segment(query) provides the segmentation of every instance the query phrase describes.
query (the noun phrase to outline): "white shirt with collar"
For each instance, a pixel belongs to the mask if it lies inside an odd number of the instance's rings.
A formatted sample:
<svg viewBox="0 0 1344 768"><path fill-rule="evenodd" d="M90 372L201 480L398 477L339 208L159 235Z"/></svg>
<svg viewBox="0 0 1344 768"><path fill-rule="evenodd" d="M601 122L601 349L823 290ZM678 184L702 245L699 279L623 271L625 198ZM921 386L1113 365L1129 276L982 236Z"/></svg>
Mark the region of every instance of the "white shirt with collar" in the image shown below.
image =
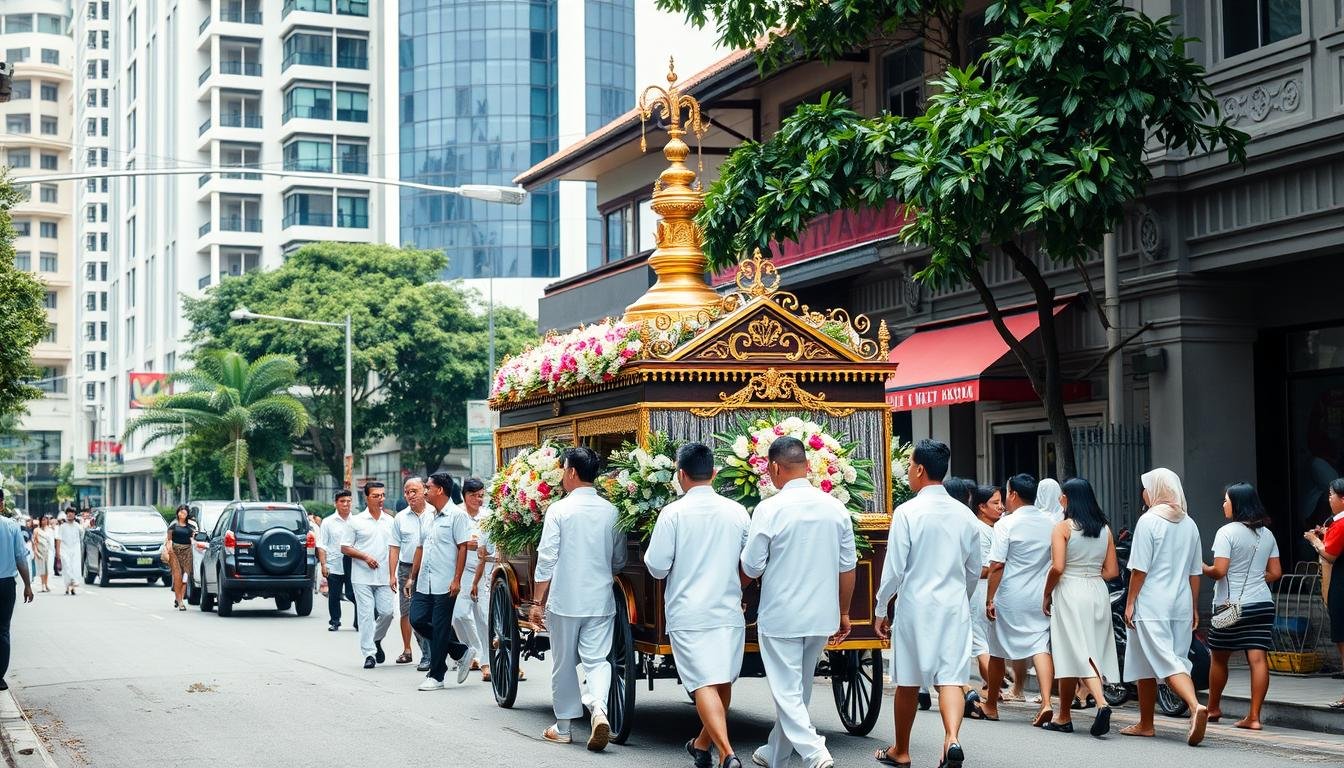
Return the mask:
<svg viewBox="0 0 1344 768"><path fill-rule="evenodd" d="M991 546L990 561L1004 563L1004 569L995 600L997 609L1029 615L1035 621L1048 620L1041 611L1045 580L1050 567L1052 536L1055 523L1050 514L1032 505L1025 505L1002 517L994 527L994 539Z"/></svg>
<svg viewBox="0 0 1344 768"><path fill-rule="evenodd" d="M420 546L422 550L420 570L416 582L416 592L429 595L441 595L449 593L456 570L458 546L470 539L470 524L468 516L450 501L443 508L428 515L423 528ZM469 587L468 583L460 582L459 589Z"/></svg>
<svg viewBox="0 0 1344 768"><path fill-rule="evenodd" d="M369 568L366 563L352 558L352 572L349 576L350 583L378 586L389 586L389 561L390 547L396 538L394 516L385 508L376 520L368 509L356 515L352 515L341 539L342 545L348 545L368 556L374 557L378 562L378 568Z"/></svg>
<svg viewBox="0 0 1344 768"><path fill-rule="evenodd" d="M483 506L478 509L477 514L474 518L467 512L464 504L460 509L460 513L467 521L469 528L469 539L476 540L476 547L467 549L466 564L464 570L464 579L466 574L474 575L482 559L490 557L494 552L493 546L484 532L481 528L481 523L488 514L488 510Z"/></svg>
<svg viewBox="0 0 1344 768"><path fill-rule="evenodd" d="M395 539L392 543L399 547L398 563L409 564L413 563L415 551L420 545L425 515L433 515L433 507L426 503L419 514L413 508L409 506L397 514L395 520Z"/></svg>
<svg viewBox="0 0 1344 768"><path fill-rule="evenodd" d="M349 526L350 514L343 520L338 513L333 513L325 518L319 528L318 547L324 551L327 566L330 574L339 575L345 575L344 566L344 556L341 550L343 536Z"/></svg>
<svg viewBox="0 0 1344 768"><path fill-rule="evenodd" d="M695 630L746 626L742 609L742 591L738 568L751 519L742 505L719 495L708 485L690 488L682 498L667 505L659 514L644 557L649 573L655 578L666 579L664 603L667 629L671 631Z"/></svg>
<svg viewBox="0 0 1344 768"><path fill-rule="evenodd" d="M893 515L880 586L875 599L875 618L887 617L887 605L900 591L911 595L911 615L922 615L941 621L947 616L943 611L969 615L968 599L977 587L982 564L980 528L985 528L964 504L952 498L941 485L931 485L921 489L914 498L898 506Z"/></svg>
<svg viewBox="0 0 1344 768"><path fill-rule="evenodd" d="M550 582L547 611L562 617L597 617L614 615L616 610L611 577L625 567L627 556L626 534L616 528L617 510L610 502L598 496L593 486L577 487L546 510L534 577L534 582Z"/></svg>
<svg viewBox="0 0 1344 768"><path fill-rule="evenodd" d="M840 613L838 599L839 573L855 570L857 561L851 514L841 502L811 485L804 477L787 482L778 493L758 504L752 516L746 544L740 559L742 571L749 577L762 579L757 626L761 634L780 638L829 636L839 629Z"/></svg>

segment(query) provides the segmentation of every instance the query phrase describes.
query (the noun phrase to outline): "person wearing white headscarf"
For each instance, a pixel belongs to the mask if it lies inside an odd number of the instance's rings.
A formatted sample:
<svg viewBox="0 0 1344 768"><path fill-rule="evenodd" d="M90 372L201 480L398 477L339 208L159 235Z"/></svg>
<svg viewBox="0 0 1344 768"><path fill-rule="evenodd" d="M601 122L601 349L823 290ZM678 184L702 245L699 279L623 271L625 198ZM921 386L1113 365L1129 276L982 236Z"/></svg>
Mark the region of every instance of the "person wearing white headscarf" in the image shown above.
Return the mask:
<svg viewBox="0 0 1344 768"><path fill-rule="evenodd" d="M1064 520L1064 509L1061 501L1062 493L1061 485L1055 480L1051 478L1044 478L1038 483L1036 501L1035 506L1050 517L1056 525Z"/></svg>
<svg viewBox="0 0 1344 768"><path fill-rule="evenodd" d="M1124 735L1152 737L1155 732L1153 722L1158 680L1162 679L1186 703L1192 713L1186 742L1193 747L1202 741L1208 720L1208 709L1199 703L1190 672L1192 665L1188 658L1192 633L1198 623L1198 594L1202 568L1202 545L1198 527L1188 515L1185 497L1178 475L1160 467L1142 475L1143 499L1147 509L1135 526L1128 566L1131 572L1125 614L1128 632L1124 664L1124 680L1138 683L1140 722L1121 731Z"/></svg>

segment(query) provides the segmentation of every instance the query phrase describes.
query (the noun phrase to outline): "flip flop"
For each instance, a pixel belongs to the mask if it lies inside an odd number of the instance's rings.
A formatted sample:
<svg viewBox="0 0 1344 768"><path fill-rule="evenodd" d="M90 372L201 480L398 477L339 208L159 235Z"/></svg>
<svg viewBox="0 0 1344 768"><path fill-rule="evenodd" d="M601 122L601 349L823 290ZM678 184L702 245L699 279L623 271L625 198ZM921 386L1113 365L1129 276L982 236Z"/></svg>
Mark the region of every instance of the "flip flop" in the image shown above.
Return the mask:
<svg viewBox="0 0 1344 768"><path fill-rule="evenodd" d="M1192 714L1190 728L1187 737L1187 744L1190 746L1196 746L1204 740L1208 719L1208 711L1206 707L1200 707Z"/></svg>
<svg viewBox="0 0 1344 768"><path fill-rule="evenodd" d="M1053 712L1048 709L1042 709L1035 718L1032 723L1034 727L1043 727L1052 720Z"/></svg>
<svg viewBox="0 0 1344 768"><path fill-rule="evenodd" d="M407 664L413 662L412 654L408 652L405 652L397 657L396 662L398 664Z"/></svg>
<svg viewBox="0 0 1344 768"><path fill-rule="evenodd" d="M880 764L888 766L893 766L897 768L910 768L912 764L907 762L907 763L898 762L889 756L890 751L894 750L896 746L892 745L876 752L873 755L875 761Z"/></svg>

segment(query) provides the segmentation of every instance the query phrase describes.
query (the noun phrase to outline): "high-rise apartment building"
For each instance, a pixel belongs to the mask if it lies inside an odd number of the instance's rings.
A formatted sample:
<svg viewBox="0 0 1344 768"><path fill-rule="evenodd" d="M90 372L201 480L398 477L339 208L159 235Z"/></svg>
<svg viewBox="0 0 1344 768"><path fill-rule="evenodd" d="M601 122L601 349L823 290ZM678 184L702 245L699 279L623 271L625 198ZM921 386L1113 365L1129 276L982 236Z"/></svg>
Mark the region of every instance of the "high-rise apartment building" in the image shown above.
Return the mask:
<svg viewBox="0 0 1344 768"><path fill-rule="evenodd" d="M85 188L84 246L108 240L106 282L99 265L83 289L107 300L108 337L104 345L101 325L81 358L87 364L90 352L105 381L82 393L104 412L86 425L91 434L121 435L129 417L133 373L174 371L187 354L181 298L248 271L278 266L286 253L310 241L386 242L390 209L383 188L367 180L311 178L311 174L387 176L379 113L386 113L382 36L385 22L367 0L184 0L176 3L124 0L100 1L77 5L76 37L102 40L105 27L112 38L108 50L81 47L82 122L109 146L91 147L76 158L81 168L106 166L113 169L202 168L200 173L117 178ZM146 450L139 438L117 447L110 484L111 502L167 501L152 476L152 459L163 447ZM238 169L209 173L209 167Z"/></svg>
<svg viewBox="0 0 1344 768"><path fill-rule="evenodd" d="M9 458L0 463L0 474L23 478L24 489L9 502L19 508L45 514L57 511L56 476L61 464L75 456L72 403L78 400L72 372L77 330L74 310L77 300L74 183L32 184L29 199L12 209L17 268L34 273L46 286L47 333L33 351L33 363L40 369L36 385L45 396L28 404L28 413L20 422L18 435L0 436L0 447L11 448ZM0 105L2 162L14 177L69 171L72 157L73 47L69 32L69 3L62 0L27 0L0 3L0 58L12 67L12 92L10 102Z"/></svg>

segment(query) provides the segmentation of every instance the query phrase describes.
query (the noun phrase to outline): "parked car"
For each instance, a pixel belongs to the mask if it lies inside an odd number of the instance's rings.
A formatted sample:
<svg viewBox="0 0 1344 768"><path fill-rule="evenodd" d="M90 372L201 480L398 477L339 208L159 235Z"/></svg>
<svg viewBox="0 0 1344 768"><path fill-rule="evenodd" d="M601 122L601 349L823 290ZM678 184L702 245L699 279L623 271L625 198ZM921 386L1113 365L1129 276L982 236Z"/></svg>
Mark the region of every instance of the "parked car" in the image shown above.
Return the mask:
<svg viewBox="0 0 1344 768"><path fill-rule="evenodd" d="M233 502L225 500L194 500L188 502L190 520L194 523L198 533L202 532L209 533L213 531L225 509ZM192 543L195 549L192 572L190 573L187 588L187 600L190 605L199 605L201 592L200 587L204 580L200 576L204 561L204 554L207 548L207 542L198 539Z"/></svg>
<svg viewBox="0 0 1344 768"><path fill-rule="evenodd" d="M111 506L94 509L93 525L85 530L83 536L83 554L84 584L92 584L96 578L99 586L107 587L112 579L144 578L150 585L161 578L166 585L172 581L167 564L161 563L160 552L166 537L166 524L161 514L151 506Z"/></svg>
<svg viewBox="0 0 1344 768"><path fill-rule="evenodd" d="M211 533L197 532L196 537L207 544L200 570L202 580L199 606L204 613L215 608L221 617L231 616L235 603L254 598L274 599L277 610L286 611L293 605L298 616L308 616L313 608L316 562L316 535L302 506L294 503L234 502L227 507Z"/></svg>

